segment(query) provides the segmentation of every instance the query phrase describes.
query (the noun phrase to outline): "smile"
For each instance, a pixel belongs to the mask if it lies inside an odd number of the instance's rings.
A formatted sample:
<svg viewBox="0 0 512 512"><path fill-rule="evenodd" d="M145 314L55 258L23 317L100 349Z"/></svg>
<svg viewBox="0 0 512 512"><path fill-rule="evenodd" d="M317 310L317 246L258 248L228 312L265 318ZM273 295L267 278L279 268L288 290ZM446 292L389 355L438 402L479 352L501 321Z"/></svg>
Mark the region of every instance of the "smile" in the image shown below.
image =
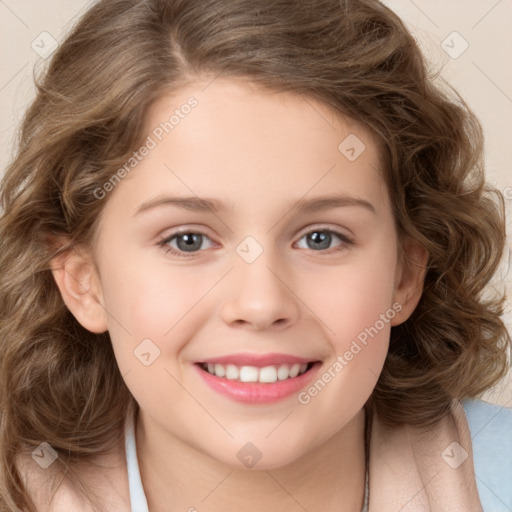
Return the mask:
<svg viewBox="0 0 512 512"><path fill-rule="evenodd" d="M215 376L230 380L248 383L249 382L272 383L296 377L305 373L311 367L312 363L295 364L291 365L267 366L260 368L253 366L238 366L231 364L225 365L209 363L202 363L202 369Z"/></svg>
<svg viewBox="0 0 512 512"><path fill-rule="evenodd" d="M275 354L270 354L265 356L250 354L239 354L195 363L194 366L197 370L203 382L212 390L235 401L253 404L266 404L282 400L297 393L311 382L322 364L320 361Z"/></svg>

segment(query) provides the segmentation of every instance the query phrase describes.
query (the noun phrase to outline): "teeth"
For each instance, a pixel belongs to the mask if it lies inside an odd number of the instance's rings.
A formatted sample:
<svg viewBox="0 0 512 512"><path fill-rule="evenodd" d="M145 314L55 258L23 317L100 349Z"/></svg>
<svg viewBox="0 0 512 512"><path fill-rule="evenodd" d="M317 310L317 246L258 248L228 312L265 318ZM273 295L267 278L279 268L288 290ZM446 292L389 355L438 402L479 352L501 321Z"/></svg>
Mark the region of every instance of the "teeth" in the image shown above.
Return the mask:
<svg viewBox="0 0 512 512"><path fill-rule="evenodd" d="M289 373L289 377L292 378L296 377L299 373L300 368L300 364L294 364L290 369Z"/></svg>
<svg viewBox="0 0 512 512"><path fill-rule="evenodd" d="M213 373L219 377L224 377L226 374L226 372L223 366L219 364L215 364L214 367L215 373ZM208 371L210 370L208 367Z"/></svg>
<svg viewBox="0 0 512 512"><path fill-rule="evenodd" d="M257 382L259 377L259 373L257 368L250 366L245 366L240 369L239 377L241 382Z"/></svg>
<svg viewBox="0 0 512 512"><path fill-rule="evenodd" d="M259 382L266 383L273 383L277 381L278 374L276 368L273 366L268 366L260 369L259 376Z"/></svg>
<svg viewBox="0 0 512 512"><path fill-rule="evenodd" d="M218 377L224 377L229 380L238 380L242 382L251 382L274 383L280 380L285 380L289 378L293 378L303 374L307 370L308 364L300 364L273 366L268 366L260 368L252 366L246 366L238 367L232 364L225 365L208 363L202 365L203 369Z"/></svg>
<svg viewBox="0 0 512 512"><path fill-rule="evenodd" d="M289 366L285 365L281 365L277 370L277 376L279 380L284 380L288 378L289 376Z"/></svg>
<svg viewBox="0 0 512 512"><path fill-rule="evenodd" d="M229 380L237 380L239 377L239 369L234 365L228 364L226 368L225 377Z"/></svg>

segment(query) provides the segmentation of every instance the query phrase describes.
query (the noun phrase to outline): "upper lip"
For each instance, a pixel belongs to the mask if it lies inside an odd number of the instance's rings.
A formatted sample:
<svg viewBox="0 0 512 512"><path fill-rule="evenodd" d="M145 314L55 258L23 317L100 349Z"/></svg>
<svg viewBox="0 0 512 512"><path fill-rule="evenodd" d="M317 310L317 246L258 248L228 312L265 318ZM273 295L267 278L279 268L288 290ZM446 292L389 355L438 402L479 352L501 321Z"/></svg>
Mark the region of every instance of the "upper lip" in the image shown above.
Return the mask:
<svg viewBox="0 0 512 512"><path fill-rule="evenodd" d="M292 355L279 353L255 354L257 353L240 353L238 354L234 354L201 360L197 363L223 364L221 365L232 364L238 366L247 366L262 367L274 365L276 366L286 364L304 364L314 362L318 360L313 358L304 358Z"/></svg>

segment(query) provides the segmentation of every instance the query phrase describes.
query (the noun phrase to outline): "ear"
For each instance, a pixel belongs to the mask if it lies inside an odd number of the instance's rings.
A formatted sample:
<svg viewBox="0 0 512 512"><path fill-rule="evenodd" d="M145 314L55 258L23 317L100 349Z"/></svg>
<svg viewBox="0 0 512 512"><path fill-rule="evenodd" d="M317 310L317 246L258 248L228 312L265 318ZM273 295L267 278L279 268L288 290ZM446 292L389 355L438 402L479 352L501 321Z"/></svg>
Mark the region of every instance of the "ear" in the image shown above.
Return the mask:
<svg viewBox="0 0 512 512"><path fill-rule="evenodd" d="M409 238L404 241L404 251L400 256L395 277L395 288L393 296L393 304L400 304L401 308L390 322L392 326L398 325L406 321L416 308L422 295L428 260L428 252L420 243L415 240Z"/></svg>
<svg viewBox="0 0 512 512"><path fill-rule="evenodd" d="M104 333L107 329L107 318L106 311L103 305L99 275L91 255L86 251L77 247L73 247L64 253L57 256L51 262L52 273L65 303L78 322L89 331L96 333Z"/></svg>

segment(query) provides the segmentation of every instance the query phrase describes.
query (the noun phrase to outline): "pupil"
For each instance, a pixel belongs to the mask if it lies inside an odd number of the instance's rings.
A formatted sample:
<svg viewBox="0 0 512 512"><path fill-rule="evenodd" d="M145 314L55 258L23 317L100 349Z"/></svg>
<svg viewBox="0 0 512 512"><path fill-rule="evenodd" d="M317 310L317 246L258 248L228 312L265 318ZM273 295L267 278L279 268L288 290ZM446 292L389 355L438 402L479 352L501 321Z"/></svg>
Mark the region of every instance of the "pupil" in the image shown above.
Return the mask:
<svg viewBox="0 0 512 512"><path fill-rule="evenodd" d="M319 248L324 249L329 248L331 240L331 236L330 233L324 232L314 232L309 235L310 240L315 244L319 244L312 248Z"/></svg>
<svg viewBox="0 0 512 512"><path fill-rule="evenodd" d="M200 249L202 240L202 234L186 233L187 234L182 234L177 237L177 244L180 250L191 252L192 251Z"/></svg>

